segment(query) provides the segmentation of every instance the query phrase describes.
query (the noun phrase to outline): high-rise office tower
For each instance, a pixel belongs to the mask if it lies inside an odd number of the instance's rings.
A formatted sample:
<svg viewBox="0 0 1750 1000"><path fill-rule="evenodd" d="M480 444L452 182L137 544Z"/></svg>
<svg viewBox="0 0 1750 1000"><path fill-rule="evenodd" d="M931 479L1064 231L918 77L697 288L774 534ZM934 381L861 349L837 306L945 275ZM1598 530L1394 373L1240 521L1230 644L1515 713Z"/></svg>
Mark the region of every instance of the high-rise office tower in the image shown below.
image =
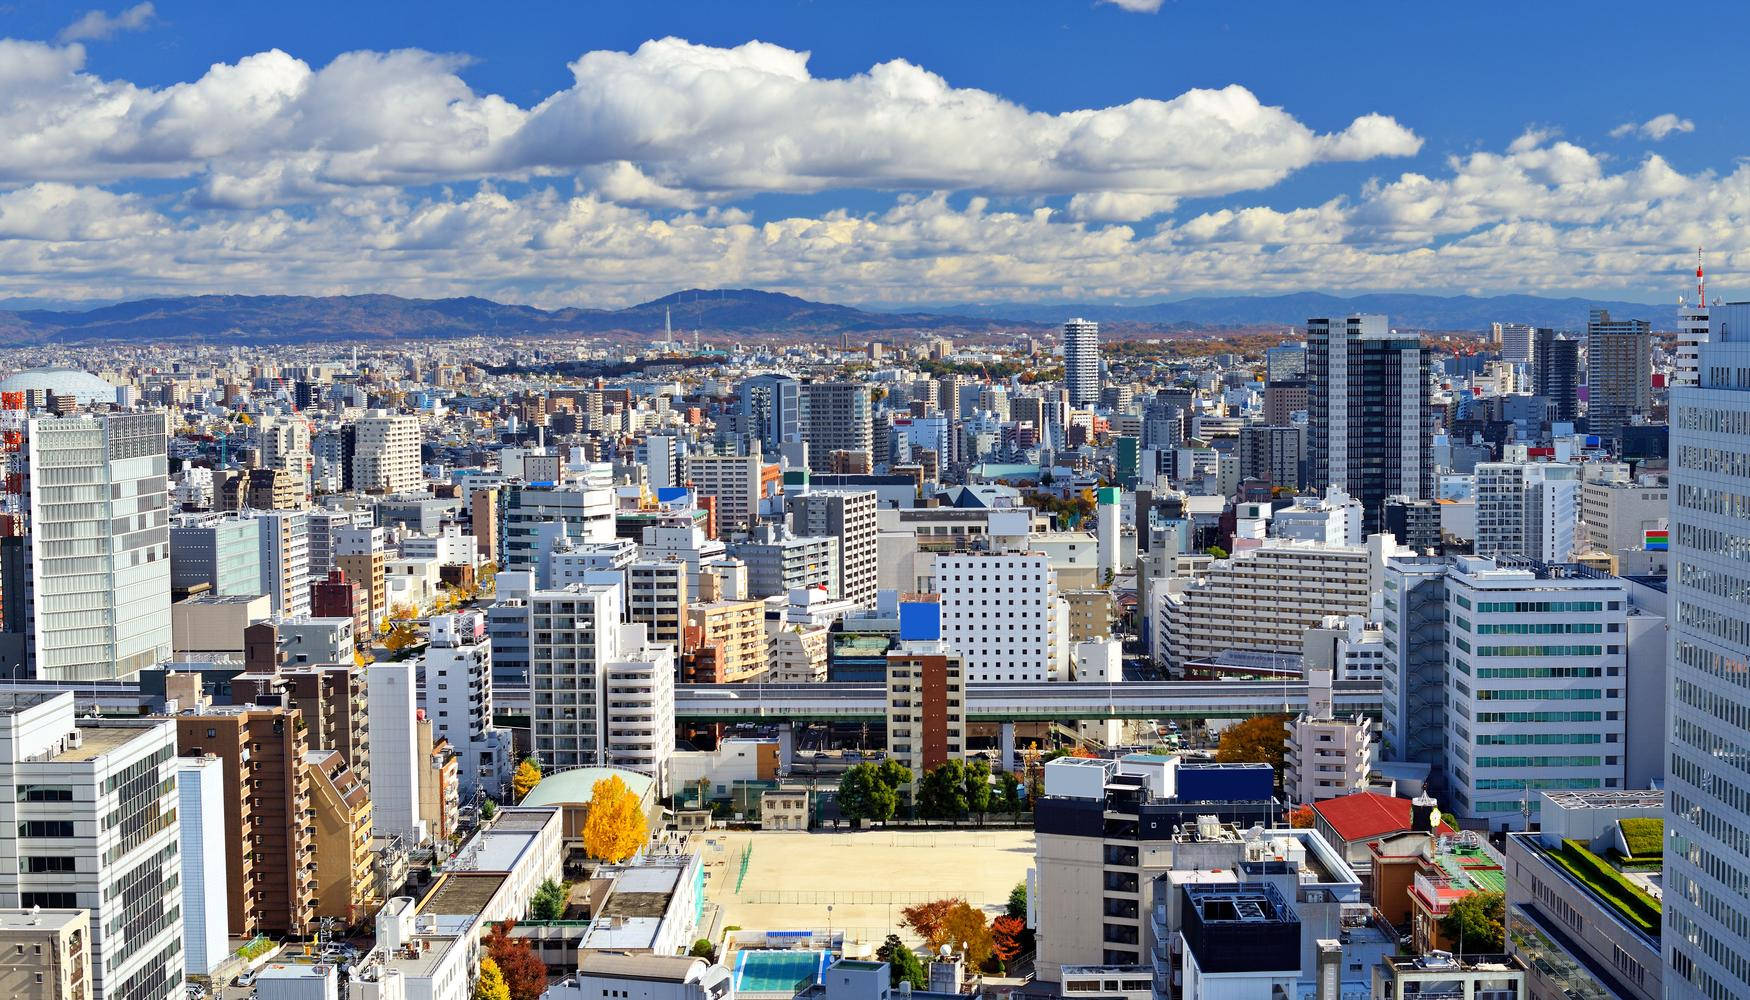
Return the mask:
<svg viewBox="0 0 1750 1000"><path fill-rule="evenodd" d="M869 385L861 383L835 381L806 383L801 388L802 412L802 433L808 445L809 470L819 473L831 472L832 454L840 450L873 455L872 399Z"/></svg>
<svg viewBox="0 0 1750 1000"><path fill-rule="evenodd" d="M1704 274L1700 250L1697 251L1696 298L1692 303L1679 299L1675 362L1671 383L1673 388L1680 386L1695 386L1699 384L1699 347L1709 340L1709 313L1705 290Z"/></svg>
<svg viewBox="0 0 1750 1000"><path fill-rule="evenodd" d="M1551 419L1560 422L1573 422L1578 418L1579 356L1580 342L1571 335L1546 328L1539 328L1534 332L1533 362L1533 390L1535 395L1548 399L1552 407Z"/></svg>
<svg viewBox="0 0 1750 1000"><path fill-rule="evenodd" d="M1066 675L1068 640L1068 605L1057 594L1056 574L1047 555L1033 552L940 553L935 568L944 642L961 655L965 678L969 683L1060 680Z"/></svg>
<svg viewBox="0 0 1750 1000"><path fill-rule="evenodd" d="M392 494L418 490L424 483L421 459L421 431L418 417L376 409L356 422L356 442L352 460L353 474L351 488L369 492Z"/></svg>
<svg viewBox="0 0 1750 1000"><path fill-rule="evenodd" d="M1615 440L1635 416L1646 414L1650 408L1652 375L1652 336L1650 323L1644 320L1613 320L1607 310L1592 309L1589 316L1587 332L1588 431L1603 438Z"/></svg>
<svg viewBox="0 0 1750 1000"><path fill-rule="evenodd" d="M1746 581L1750 572L1750 303L1730 303L1712 310L1709 342L1699 347L1699 386L1674 391L1671 427L1670 618L1666 840L1664 907L1665 997L1718 999L1750 996L1750 949L1747 944L1743 882L1750 866L1750 780L1744 772L1750 756L1750 630L1745 617Z"/></svg>
<svg viewBox="0 0 1750 1000"><path fill-rule="evenodd" d="M1482 556L1516 556L1551 563L1567 562L1574 551L1579 485L1579 468L1561 463L1499 463L1480 463L1476 468L1476 524L1475 554Z"/></svg>
<svg viewBox="0 0 1750 1000"><path fill-rule="evenodd" d="M1063 329L1063 349L1065 368L1065 382L1072 406L1081 407L1093 406L1099 399L1101 380L1098 323L1078 318L1065 323Z"/></svg>
<svg viewBox="0 0 1750 1000"><path fill-rule="evenodd" d="M872 491L811 491L788 498L793 528L797 535L838 538L837 555L839 563L837 577L841 597L864 607L872 607L875 601L879 575L878 557L879 531L877 494Z"/></svg>
<svg viewBox="0 0 1750 1000"><path fill-rule="evenodd" d="M1496 342L1500 350L1502 360L1517 364L1527 364L1532 361L1535 349L1534 329L1529 325L1517 323L1495 323L1494 328Z"/></svg>
<svg viewBox="0 0 1750 1000"><path fill-rule="evenodd" d="M801 439L801 383L790 376L772 373L756 375L744 380L738 388L742 432L759 440L765 453L776 455L784 443Z"/></svg>
<svg viewBox="0 0 1750 1000"><path fill-rule="evenodd" d="M1266 383L1303 380L1306 369L1306 350L1304 345L1296 343L1286 343L1267 349L1265 353L1266 373Z"/></svg>
<svg viewBox="0 0 1750 1000"><path fill-rule="evenodd" d="M12 649L4 658L22 663L30 675L52 681L101 680L129 676L166 658L171 654L171 578L166 414L162 413L117 413L32 417L26 424L21 505L26 517L21 561L6 575L5 607L25 609L19 618L7 617L23 631L10 633Z"/></svg>
<svg viewBox="0 0 1750 1000"><path fill-rule="evenodd" d="M1425 351L1417 337L1394 335L1383 315L1355 315L1339 320L1316 318L1307 321L1308 437L1307 443L1308 487L1321 491L1340 487L1362 503L1364 533L1378 532L1386 498L1395 494L1416 498L1433 495L1432 418Z"/></svg>
<svg viewBox="0 0 1750 1000"><path fill-rule="evenodd" d="M0 827L0 851L9 861L0 868L0 899L25 908L82 908L91 911L91 1000L181 1000L185 981L179 839L175 725L164 719L76 719L73 692L0 694L0 795L12 813Z"/></svg>

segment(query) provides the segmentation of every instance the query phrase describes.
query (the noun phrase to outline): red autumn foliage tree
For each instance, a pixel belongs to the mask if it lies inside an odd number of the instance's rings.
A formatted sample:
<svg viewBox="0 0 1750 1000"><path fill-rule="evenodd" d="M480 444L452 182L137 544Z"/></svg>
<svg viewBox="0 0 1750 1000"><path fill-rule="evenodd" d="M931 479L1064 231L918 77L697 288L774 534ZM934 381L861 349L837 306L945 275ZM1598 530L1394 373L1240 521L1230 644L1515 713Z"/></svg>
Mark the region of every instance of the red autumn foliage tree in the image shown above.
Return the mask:
<svg viewBox="0 0 1750 1000"><path fill-rule="evenodd" d="M502 974L507 986L512 1000L538 1000L547 989L547 969L526 941L512 937L509 932L514 926L514 921L506 921L493 928L486 940L488 952Z"/></svg>
<svg viewBox="0 0 1750 1000"><path fill-rule="evenodd" d="M1026 930L1024 921L1018 918L1006 915L997 918L991 923L992 949L993 955L1006 964L1014 960L1022 952L1022 940Z"/></svg>

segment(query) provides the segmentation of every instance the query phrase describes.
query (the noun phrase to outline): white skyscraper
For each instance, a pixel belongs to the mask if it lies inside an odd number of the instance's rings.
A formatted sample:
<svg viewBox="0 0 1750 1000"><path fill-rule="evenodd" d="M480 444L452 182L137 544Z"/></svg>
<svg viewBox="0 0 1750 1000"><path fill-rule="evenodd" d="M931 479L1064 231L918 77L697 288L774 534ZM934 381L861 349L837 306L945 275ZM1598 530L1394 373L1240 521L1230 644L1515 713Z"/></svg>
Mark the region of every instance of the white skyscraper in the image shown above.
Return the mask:
<svg viewBox="0 0 1750 1000"><path fill-rule="evenodd" d="M1081 407L1091 406L1098 402L1101 386L1101 370L1097 322L1076 318L1065 323L1063 330L1063 351L1065 367L1065 383L1072 406Z"/></svg>
<svg viewBox="0 0 1750 1000"><path fill-rule="evenodd" d="M26 515L24 563L21 573L9 574L6 601L26 608L22 653L27 671L40 679L59 681L112 679L131 675L168 657L171 653L167 422L164 412L32 417L27 423L23 504Z"/></svg>
<svg viewBox="0 0 1750 1000"><path fill-rule="evenodd" d="M1496 323L1495 328L1497 342L1500 348L1502 360L1517 364L1528 364L1532 361L1534 346L1533 328L1527 324L1513 323Z"/></svg>
<svg viewBox="0 0 1750 1000"><path fill-rule="evenodd" d="M1750 711L1750 625L1744 608L1750 604L1750 303L1729 303L1712 311L1709 342L1699 348L1699 386L1673 392L1670 445L1671 482L1669 710L1664 908L1665 997L1718 1000L1750 996L1750 929L1745 922L1745 874L1750 868Z"/></svg>
<svg viewBox="0 0 1750 1000"><path fill-rule="evenodd" d="M9 805L9 818L0 828L0 898L25 908L91 910L91 1000L172 1000L183 995L185 978L176 770L177 739L173 723L160 719L76 719L73 693L0 694L0 799Z"/></svg>
<svg viewBox="0 0 1750 1000"><path fill-rule="evenodd" d="M618 639L623 616L624 590L618 584L572 584L562 589L532 591L525 600L530 648L529 670L532 701L531 736L534 751L544 769L605 765L603 712L606 699L607 665L619 658Z"/></svg>

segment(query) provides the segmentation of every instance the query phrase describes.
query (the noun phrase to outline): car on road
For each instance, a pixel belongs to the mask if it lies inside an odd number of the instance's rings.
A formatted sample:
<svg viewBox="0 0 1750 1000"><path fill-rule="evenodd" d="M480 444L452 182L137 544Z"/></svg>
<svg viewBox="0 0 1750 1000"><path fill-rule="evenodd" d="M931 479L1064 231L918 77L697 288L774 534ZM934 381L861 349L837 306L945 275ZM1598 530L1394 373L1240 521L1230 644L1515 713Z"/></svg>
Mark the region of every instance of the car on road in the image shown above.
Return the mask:
<svg viewBox="0 0 1750 1000"><path fill-rule="evenodd" d="M256 975L254 971L245 971L236 977L233 981L233 985L241 987L250 987L254 985Z"/></svg>

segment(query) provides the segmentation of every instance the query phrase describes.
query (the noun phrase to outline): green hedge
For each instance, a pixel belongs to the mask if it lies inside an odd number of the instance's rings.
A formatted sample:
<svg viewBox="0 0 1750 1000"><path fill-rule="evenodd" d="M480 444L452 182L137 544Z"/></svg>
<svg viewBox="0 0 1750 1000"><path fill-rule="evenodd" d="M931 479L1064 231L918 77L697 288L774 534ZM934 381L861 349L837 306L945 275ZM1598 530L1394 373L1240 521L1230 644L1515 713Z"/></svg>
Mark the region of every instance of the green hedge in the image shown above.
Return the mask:
<svg viewBox="0 0 1750 1000"><path fill-rule="evenodd" d="M1619 822L1630 855L1636 859L1646 859L1662 857L1664 828L1662 819L1651 817L1622 818Z"/></svg>
<svg viewBox="0 0 1750 1000"><path fill-rule="evenodd" d="M1616 905L1619 910L1646 933L1657 935L1660 931L1661 908L1659 903L1579 842L1564 839L1561 852L1555 856L1567 871Z"/></svg>

